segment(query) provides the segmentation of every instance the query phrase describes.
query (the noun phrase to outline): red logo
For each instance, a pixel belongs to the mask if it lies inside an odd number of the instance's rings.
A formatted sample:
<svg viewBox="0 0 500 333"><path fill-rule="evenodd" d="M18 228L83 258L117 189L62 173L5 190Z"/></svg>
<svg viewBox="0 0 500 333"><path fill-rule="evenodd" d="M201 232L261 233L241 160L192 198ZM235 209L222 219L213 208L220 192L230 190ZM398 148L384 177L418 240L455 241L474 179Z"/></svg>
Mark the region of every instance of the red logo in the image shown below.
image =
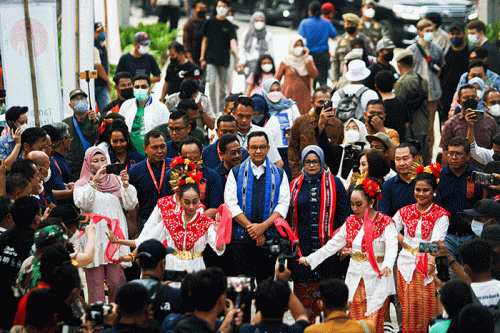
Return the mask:
<svg viewBox="0 0 500 333"><path fill-rule="evenodd" d="M26 34L25 22L24 18L16 23L13 27L11 31L10 40L12 48L20 55L27 58L28 52ZM36 57L44 52L46 48L48 43L48 39L47 32L43 25L37 20L31 19L31 23L32 39L34 55Z"/></svg>

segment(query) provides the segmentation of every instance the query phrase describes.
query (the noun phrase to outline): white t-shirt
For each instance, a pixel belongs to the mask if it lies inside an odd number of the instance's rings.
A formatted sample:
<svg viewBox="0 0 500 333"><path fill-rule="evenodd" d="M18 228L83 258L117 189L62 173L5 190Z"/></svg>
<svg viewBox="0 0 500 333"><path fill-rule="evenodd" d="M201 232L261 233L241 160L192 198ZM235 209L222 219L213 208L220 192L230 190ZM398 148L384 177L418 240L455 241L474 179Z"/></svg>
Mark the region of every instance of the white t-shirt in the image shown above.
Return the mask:
<svg viewBox="0 0 500 333"><path fill-rule="evenodd" d="M489 281L477 283L471 283L471 287L477 297L481 303L481 304L485 306L496 305L500 299L500 281L493 279Z"/></svg>
<svg viewBox="0 0 500 333"><path fill-rule="evenodd" d="M364 112L366 111L366 107L369 101L379 99L378 94L374 91L368 88L361 96L361 104ZM356 94L357 91L365 86L362 84L349 84L343 88L344 94L348 96ZM332 95L332 108L336 109L341 99L341 97L338 90Z"/></svg>

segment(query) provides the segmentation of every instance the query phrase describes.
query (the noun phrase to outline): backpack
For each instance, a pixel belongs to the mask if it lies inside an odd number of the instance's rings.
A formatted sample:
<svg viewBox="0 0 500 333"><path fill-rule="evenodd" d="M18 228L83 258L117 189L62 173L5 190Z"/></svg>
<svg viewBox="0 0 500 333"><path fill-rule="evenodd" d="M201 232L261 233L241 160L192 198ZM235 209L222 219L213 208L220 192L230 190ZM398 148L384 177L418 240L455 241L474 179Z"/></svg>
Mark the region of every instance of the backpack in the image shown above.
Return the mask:
<svg viewBox="0 0 500 333"><path fill-rule="evenodd" d="M355 94L350 96L346 95L343 88L339 90L339 94L341 98L337 107L336 118L340 120L344 123L350 119L353 118L364 122L364 111L362 107L361 101L361 97L363 93L370 89L366 87L361 87Z"/></svg>

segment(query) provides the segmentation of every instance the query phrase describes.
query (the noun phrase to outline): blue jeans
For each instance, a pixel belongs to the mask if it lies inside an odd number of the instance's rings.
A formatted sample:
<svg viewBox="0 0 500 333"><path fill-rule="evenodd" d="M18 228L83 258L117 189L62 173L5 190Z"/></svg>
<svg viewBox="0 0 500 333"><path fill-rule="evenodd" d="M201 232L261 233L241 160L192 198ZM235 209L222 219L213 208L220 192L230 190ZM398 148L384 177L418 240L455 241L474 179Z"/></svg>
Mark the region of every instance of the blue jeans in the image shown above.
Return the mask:
<svg viewBox="0 0 500 333"><path fill-rule="evenodd" d="M455 235L451 234L447 234L445 238L445 244L451 256L461 264L460 249L461 245L477 237L476 235L460 236ZM455 279L456 277L451 268L450 269L450 278Z"/></svg>
<svg viewBox="0 0 500 333"><path fill-rule="evenodd" d="M104 108L105 106L111 102L108 88L107 84L106 86L95 85L95 99L100 113Z"/></svg>

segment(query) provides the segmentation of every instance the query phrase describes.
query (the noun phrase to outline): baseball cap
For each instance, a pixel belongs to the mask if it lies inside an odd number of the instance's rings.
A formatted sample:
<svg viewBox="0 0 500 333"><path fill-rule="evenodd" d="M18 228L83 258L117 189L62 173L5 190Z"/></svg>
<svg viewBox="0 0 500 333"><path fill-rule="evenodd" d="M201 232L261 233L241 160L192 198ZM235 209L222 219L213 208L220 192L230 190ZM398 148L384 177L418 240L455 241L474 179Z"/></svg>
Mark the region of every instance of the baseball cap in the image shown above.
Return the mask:
<svg viewBox="0 0 500 333"><path fill-rule="evenodd" d="M394 45L393 41L387 38L382 38L382 39L378 41L376 48L377 52L378 51L386 49L395 49L395 45Z"/></svg>
<svg viewBox="0 0 500 333"><path fill-rule="evenodd" d="M150 239L145 241L140 244L137 250L138 254L137 253L137 258L143 261L150 263L157 263L164 259L167 254L171 254L175 252L173 248L166 247L159 241L155 239Z"/></svg>
<svg viewBox="0 0 500 333"><path fill-rule="evenodd" d="M54 225L49 225L35 232L35 244L38 249L48 246L63 242L67 242L69 241L68 237L65 232L60 226Z"/></svg>
<svg viewBox="0 0 500 333"><path fill-rule="evenodd" d="M148 34L145 32L139 32L134 35L134 42L136 42L143 45L147 45L151 43L151 41L149 38Z"/></svg>
<svg viewBox="0 0 500 333"><path fill-rule="evenodd" d="M481 235L481 239L483 239L489 243L492 247L497 245L500 244L500 225L490 225L486 227L482 231Z"/></svg>
<svg viewBox="0 0 500 333"><path fill-rule="evenodd" d="M88 216L82 215L79 212L74 206L70 205L58 205L50 212L49 217L53 217L60 218L64 223L68 227L74 224L85 223L89 222L90 218Z"/></svg>
<svg viewBox="0 0 500 333"><path fill-rule="evenodd" d="M87 93L81 89L75 89L71 91L69 95L70 99L71 99L76 96L79 95L85 95L83 96L88 97Z"/></svg>
<svg viewBox="0 0 500 333"><path fill-rule="evenodd" d="M472 209L465 209L464 212L465 214L478 217L479 216L493 218L500 218L500 202L490 199L482 199L475 203Z"/></svg>
<svg viewBox="0 0 500 333"><path fill-rule="evenodd" d="M378 5L376 3L376 1L372 0L363 0L362 2L362 6L368 5L372 5L374 6Z"/></svg>
<svg viewBox="0 0 500 333"><path fill-rule="evenodd" d="M378 141L382 143L386 146L387 149L390 149L392 146L392 142L388 135L384 133L380 132L378 132L374 135L368 135L366 136L366 140L370 143L374 140Z"/></svg>
<svg viewBox="0 0 500 333"><path fill-rule="evenodd" d="M100 22L96 22L94 25L94 31L96 32L100 32L104 29L102 23Z"/></svg>
<svg viewBox="0 0 500 333"><path fill-rule="evenodd" d="M326 2L328 3L324 3L321 7L321 11L331 13L335 13L336 11L332 3Z"/></svg>

